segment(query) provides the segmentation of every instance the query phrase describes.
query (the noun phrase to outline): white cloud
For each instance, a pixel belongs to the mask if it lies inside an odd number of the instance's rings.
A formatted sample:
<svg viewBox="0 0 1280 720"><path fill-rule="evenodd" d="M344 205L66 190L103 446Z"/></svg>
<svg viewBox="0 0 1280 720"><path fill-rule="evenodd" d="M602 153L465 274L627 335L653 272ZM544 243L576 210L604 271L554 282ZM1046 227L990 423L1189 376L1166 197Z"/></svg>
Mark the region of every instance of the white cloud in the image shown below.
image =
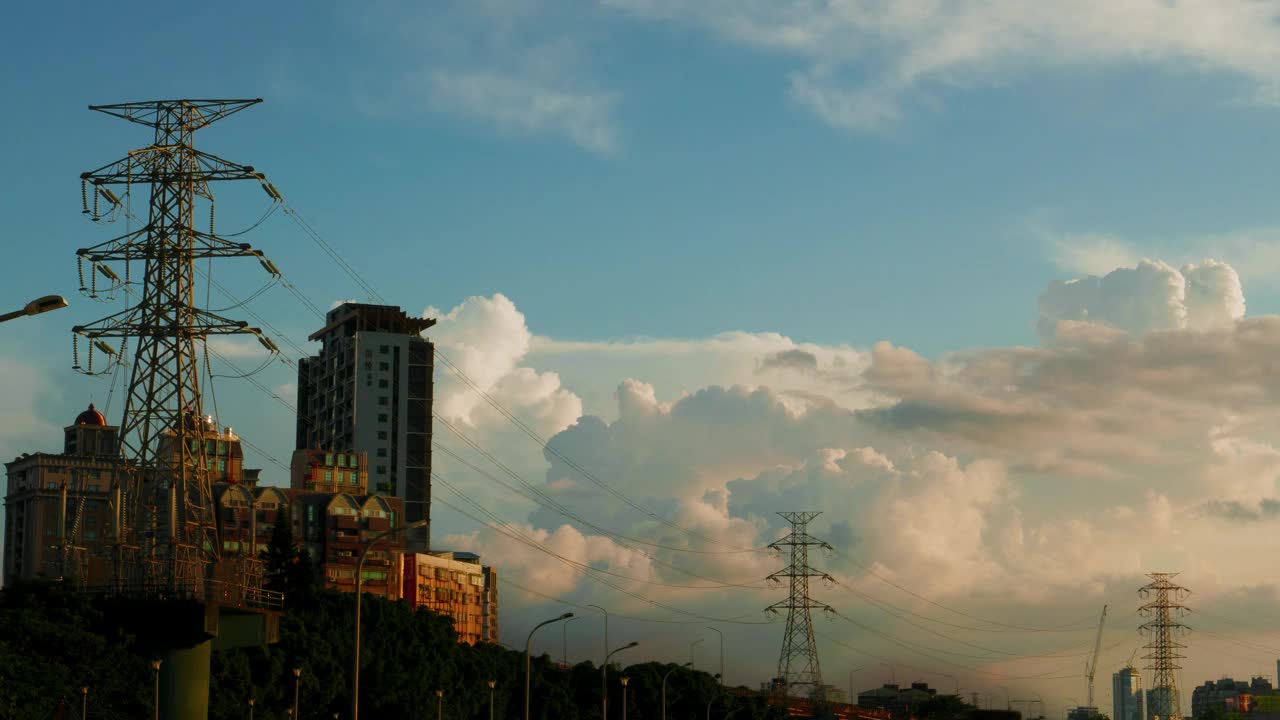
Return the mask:
<svg viewBox="0 0 1280 720"><path fill-rule="evenodd" d="M1069 2L1022 2L1018 0L924 0L821 2L798 0L600 0L603 4L643 18L691 24L734 43L797 59L806 66L791 75L791 96L831 125L856 130L875 129L894 122L913 109L931 103L943 90L998 83L1048 69L1105 64L1142 65L1178 72L1222 73L1249 83L1257 100L1271 102L1280 81L1280 7L1270 3L1238 1L1166 2L1162 0L1076 0Z"/></svg>
<svg viewBox="0 0 1280 720"><path fill-rule="evenodd" d="M445 314L432 307L424 311L424 316L437 318L438 324L426 333L436 343L439 354L466 376L467 382L441 361L433 409L445 418L471 426L500 425L505 421L477 390L485 392L504 408L516 413L544 434L552 434L565 428L581 415L582 407L579 397L562 387L558 375L552 372L537 372L521 365L528 351L532 335L525 324L525 317L507 297L497 293L491 297L472 296Z"/></svg>
<svg viewBox="0 0 1280 720"><path fill-rule="evenodd" d="M1184 266L1180 271L1162 262L1144 259L1132 268L1118 268L1100 277L1093 275L1053 283L1039 298L1037 328L1044 340L1060 339L1059 325L1062 321L1097 324L1135 334L1180 328L1207 329L1228 325L1244 316L1245 304L1239 276L1231 266L1214 260Z"/></svg>
<svg viewBox="0 0 1280 720"><path fill-rule="evenodd" d="M502 131L522 135L547 135L563 137L592 152L608 155L618 150L618 136L612 114L618 96L549 84L538 78L518 76L491 70L455 69L431 71L425 78L429 105L435 109L486 122Z"/></svg>

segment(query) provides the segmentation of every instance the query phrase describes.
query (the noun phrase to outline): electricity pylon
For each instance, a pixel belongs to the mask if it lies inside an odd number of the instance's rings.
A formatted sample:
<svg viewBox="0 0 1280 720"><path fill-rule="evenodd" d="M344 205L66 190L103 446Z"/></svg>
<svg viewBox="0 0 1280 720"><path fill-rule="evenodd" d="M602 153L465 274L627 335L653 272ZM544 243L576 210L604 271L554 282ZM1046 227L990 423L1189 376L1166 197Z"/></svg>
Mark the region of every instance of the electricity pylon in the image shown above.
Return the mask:
<svg viewBox="0 0 1280 720"><path fill-rule="evenodd" d="M765 611L775 613L785 609L787 614L785 631L779 661L777 679L784 683L789 695L795 686L810 685L814 695L821 693L823 686L820 666L810 610L817 609L834 613L831 607L812 598L809 591L809 578L816 577L831 581L832 577L809 566L808 547L815 546L830 550L829 544L808 534L806 525L821 512L781 512L777 513L791 524L791 533L768 546L776 550L789 549L790 559L786 568L769 576L768 581L779 582L784 578L788 580L789 594L787 600L770 605Z"/></svg>
<svg viewBox="0 0 1280 720"><path fill-rule="evenodd" d="M1178 573L1149 573L1152 582L1138 590L1142 598L1151 599L1139 609L1141 616L1153 618L1139 627L1140 631L1152 639L1144 648L1151 651L1142 658L1152 661L1144 668L1152 671L1152 681L1148 695L1148 716L1165 720L1181 718L1176 672L1181 669L1177 661L1186 657L1179 652L1187 646L1175 640L1175 636L1189 632L1190 628L1178 620L1191 611L1179 602L1189 594L1188 590L1171 582Z"/></svg>
<svg viewBox="0 0 1280 720"><path fill-rule="evenodd" d="M132 339L135 349L120 429L120 448L127 470L112 486L112 542L116 590L142 588L194 593L202 591L222 553L216 530L206 439L210 432L203 413L200 383L200 351L210 335L255 334L269 351L275 348L257 329L195 306L195 261L256 256L270 272L274 269L257 249L212 234L213 182L254 179L272 194L273 188L250 166L233 163L192 147L194 132L262 101L258 99L181 99L89 106L94 110L153 128L153 144L81 176L86 215L89 211L87 187L92 189L95 221L99 195L119 208L122 200L106 186L126 186L126 198L136 184L149 189L149 212L144 226L98 245L76 251L80 262L90 261L95 279L99 272L121 284L131 295L127 309L72 331L92 347L107 348L103 338ZM210 232L194 229L196 197L210 202ZM133 264L142 264L143 280L140 293L129 287Z"/></svg>

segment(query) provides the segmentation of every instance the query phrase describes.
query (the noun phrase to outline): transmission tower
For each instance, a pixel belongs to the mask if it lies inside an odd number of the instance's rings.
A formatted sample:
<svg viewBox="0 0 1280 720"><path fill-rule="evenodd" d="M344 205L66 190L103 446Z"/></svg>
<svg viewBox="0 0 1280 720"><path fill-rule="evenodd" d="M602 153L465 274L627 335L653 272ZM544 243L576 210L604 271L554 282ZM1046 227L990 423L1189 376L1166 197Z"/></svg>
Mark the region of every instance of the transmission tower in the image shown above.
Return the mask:
<svg viewBox="0 0 1280 720"><path fill-rule="evenodd" d="M207 579L227 576L217 535L206 443L211 427L203 412L200 378L201 352L211 335L254 334L272 352L275 346L255 328L195 306L195 261L254 256L274 275L274 268L261 252L213 234L213 182L254 179L275 199L274 189L253 167L234 163L193 148L193 133L255 104L261 99L182 99L90 106L94 110L153 129L153 144L81 176L84 211L97 221L99 196L119 208L123 200L107 186L124 186L126 200L137 185L149 190L149 214L142 227L98 245L78 250L82 282L87 261L95 283L99 273L119 283L127 295L127 309L74 329L79 367L78 338L88 339L89 351L109 349L104 339L120 339L122 356L129 340L135 344L122 420L120 449L127 470L113 484L111 542L116 590L167 588L171 593L203 593ZM195 229L196 197L209 202L210 232ZM252 558L239 558L239 581L262 582ZM141 290L131 287L135 264L144 270Z"/></svg>
<svg viewBox="0 0 1280 720"><path fill-rule="evenodd" d="M792 687L810 685L814 696L820 695L823 687L820 667L810 609L834 612L830 606L815 600L810 595L810 578L817 577L831 582L831 576L810 566L808 553L811 546L832 550L829 544L808 534L806 525L821 512L782 512L777 513L791 524L791 533L768 546L779 551L789 549L789 562L786 568L767 577L769 581L780 582L785 578L790 586L787 600L770 605L765 611L775 613L785 609L787 614L784 636L779 661L777 680L784 683L788 694L794 695Z"/></svg>
<svg viewBox="0 0 1280 720"><path fill-rule="evenodd" d="M1140 615L1152 619L1140 626L1140 631L1152 640L1143 647L1150 652L1142 657L1152 662L1144 667L1152 672L1151 688L1148 692L1148 716L1164 720L1181 717L1176 671L1181 669L1177 661L1185 657L1180 651L1187 647L1176 640L1176 636L1186 634L1191 629L1178 620L1191 611L1179 602L1191 593L1171 581L1178 573L1150 573L1151 582L1139 590L1140 597L1150 600L1139 609Z"/></svg>

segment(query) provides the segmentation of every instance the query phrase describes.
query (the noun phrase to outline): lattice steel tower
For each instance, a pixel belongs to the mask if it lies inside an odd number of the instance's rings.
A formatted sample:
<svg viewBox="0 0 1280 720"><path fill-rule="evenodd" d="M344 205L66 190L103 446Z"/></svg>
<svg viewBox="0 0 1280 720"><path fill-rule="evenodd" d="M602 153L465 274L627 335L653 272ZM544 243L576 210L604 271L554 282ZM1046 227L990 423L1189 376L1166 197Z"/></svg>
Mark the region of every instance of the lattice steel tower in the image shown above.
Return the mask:
<svg viewBox="0 0 1280 720"><path fill-rule="evenodd" d="M96 246L78 250L82 283L86 261L95 283L100 273L126 292L127 309L73 330L78 338L87 338L90 352L108 348L104 339L120 339L120 360L129 341L135 344L121 427L121 452L129 469L114 485L111 537L117 590L164 588L184 595L201 594L215 576L230 581L228 563L221 566L206 444L210 429L203 412L200 378L201 352L210 335L253 334L272 352L275 346L247 323L222 317L196 306L195 287L196 260L256 256L269 272L276 272L259 250L212 234L213 182L254 179L275 199L274 189L253 167L234 163L193 148L193 133L261 101L257 99L153 100L89 108L154 129L153 143L103 167L81 175L85 212L90 215L89 195L91 191L95 221L100 195L119 209L123 201L106 186L124 186L126 199L136 185L149 189L149 212L144 226ZM209 202L210 228L208 233L195 228L196 197ZM237 558L234 580L253 583L255 559ZM144 272L140 290L131 277L139 264Z"/></svg>
<svg viewBox="0 0 1280 720"><path fill-rule="evenodd" d="M1186 657L1179 652L1187 647L1176 640L1176 636L1186 634L1191 629L1178 620L1191 611L1179 602L1191 593L1171 581L1178 573L1150 573L1151 582L1139 590L1140 596L1150 600L1139 609L1141 616L1153 618L1139 627L1140 631L1152 640L1143 647L1150 652L1142 657L1152 662L1144 667L1152 672L1152 680L1148 696L1148 717L1155 716L1163 720L1170 718L1181 718L1180 703L1176 673L1181 668L1177 661Z"/></svg>
<svg viewBox="0 0 1280 720"><path fill-rule="evenodd" d="M779 582L785 578L789 584L789 595L787 600L769 606L766 611L775 613L785 609L787 613L786 624L778 669L778 680L785 683L788 694L794 695L793 689L797 686L811 686L812 693L817 694L823 687L819 660L810 610L815 609L833 612L831 607L810 597L809 581L813 576L831 581L830 575L816 570L809 565L808 549L813 546L831 550L829 544L808 534L806 525L821 512L782 512L776 513L791 523L791 533L768 546L779 551L789 548L790 560L786 568L769 576L768 581Z"/></svg>

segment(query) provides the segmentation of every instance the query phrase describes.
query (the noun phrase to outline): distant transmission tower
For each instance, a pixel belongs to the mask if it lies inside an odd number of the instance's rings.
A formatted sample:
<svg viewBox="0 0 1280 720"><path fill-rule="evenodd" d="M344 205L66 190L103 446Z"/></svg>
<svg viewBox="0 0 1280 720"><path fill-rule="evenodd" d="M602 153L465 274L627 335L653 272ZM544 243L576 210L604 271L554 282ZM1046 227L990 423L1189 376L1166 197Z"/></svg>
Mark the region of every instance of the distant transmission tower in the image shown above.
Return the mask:
<svg viewBox="0 0 1280 720"><path fill-rule="evenodd" d="M1152 639L1143 647L1149 651L1143 658L1152 661L1144 668L1152 671L1151 688L1148 692L1148 716L1164 720L1181 718L1176 672L1181 669L1177 661L1186 657L1179 652L1187 647L1174 637L1189 632L1190 628L1178 620L1191 611L1179 602L1191 593L1171 581L1178 573L1149 573L1152 582L1139 589L1140 596L1150 600L1139 609L1140 615L1152 619L1140 626L1140 631Z"/></svg>
<svg viewBox="0 0 1280 720"><path fill-rule="evenodd" d="M830 550L829 544L808 534L806 525L821 512L782 512L777 513L791 524L791 532L785 537L771 544L771 548L781 551L789 547L790 561L786 568L769 576L767 580L779 582L784 578L789 581L789 595L786 601L769 606L766 611L776 613L785 609L787 613L786 626L779 661L777 680L785 684L787 694L794 695L793 689L797 686L810 685L815 696L821 693L823 684L810 610L817 609L833 613L832 607L811 598L809 590L809 578L815 577L831 580L830 576L814 569L809 565L808 550L812 545Z"/></svg>
<svg viewBox="0 0 1280 720"><path fill-rule="evenodd" d="M82 281L86 260L95 283L99 273L119 284L129 296L127 309L72 331L89 341L89 348L109 349L103 338L115 338L136 343L121 425L121 453L129 470L112 487L114 578L118 589L147 588L189 594L203 592L222 556L217 534L206 440L211 434L203 413L200 383L201 357L209 335L254 334L272 352L275 345L244 322L225 318L196 306L196 260L257 256L270 272L274 267L249 246L213 235L212 182L250 179L262 183L270 196L274 190L252 166L238 165L192 147L194 132L261 101L252 100L164 100L89 107L153 129L153 143L112 163L81 175L85 214L89 214L89 191L96 221L99 195L119 209L122 199L105 186L124 186L126 200L136 185L149 189L149 212L144 226L96 246L78 250ZM196 196L209 202L210 232L195 229ZM244 585L246 571L252 576L255 559L241 558L241 572L231 575ZM135 264L143 266L141 291L131 288ZM228 579L225 566L215 575Z"/></svg>

